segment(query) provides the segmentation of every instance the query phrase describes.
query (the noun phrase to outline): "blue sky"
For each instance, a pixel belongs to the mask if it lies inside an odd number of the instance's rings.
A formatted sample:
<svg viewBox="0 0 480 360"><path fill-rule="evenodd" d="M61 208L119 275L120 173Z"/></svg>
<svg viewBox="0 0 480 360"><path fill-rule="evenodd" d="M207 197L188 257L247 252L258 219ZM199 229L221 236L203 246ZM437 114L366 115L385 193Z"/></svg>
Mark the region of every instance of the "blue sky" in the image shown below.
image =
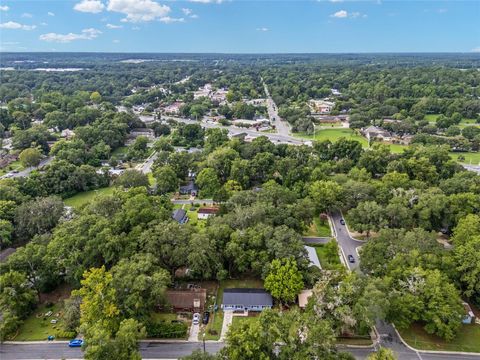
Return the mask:
<svg viewBox="0 0 480 360"><path fill-rule="evenodd" d="M7 1L0 2L0 51L94 51L117 52L225 52L229 53L324 52L461 52L480 51L480 1L391 1L385 0L359 1L335 0L313 1L284 1L204 0L177 1L167 0L57 0Z"/></svg>

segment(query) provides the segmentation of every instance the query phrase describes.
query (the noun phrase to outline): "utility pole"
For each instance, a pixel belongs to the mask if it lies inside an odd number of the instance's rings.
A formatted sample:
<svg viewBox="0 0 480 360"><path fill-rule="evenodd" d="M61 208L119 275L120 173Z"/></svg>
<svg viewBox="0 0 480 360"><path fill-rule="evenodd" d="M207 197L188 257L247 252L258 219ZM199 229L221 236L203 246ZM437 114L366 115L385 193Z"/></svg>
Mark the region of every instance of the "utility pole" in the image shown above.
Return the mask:
<svg viewBox="0 0 480 360"><path fill-rule="evenodd" d="M203 342L203 350L204 354L206 353L205 338L205 332L203 332L203 338L202 336Z"/></svg>

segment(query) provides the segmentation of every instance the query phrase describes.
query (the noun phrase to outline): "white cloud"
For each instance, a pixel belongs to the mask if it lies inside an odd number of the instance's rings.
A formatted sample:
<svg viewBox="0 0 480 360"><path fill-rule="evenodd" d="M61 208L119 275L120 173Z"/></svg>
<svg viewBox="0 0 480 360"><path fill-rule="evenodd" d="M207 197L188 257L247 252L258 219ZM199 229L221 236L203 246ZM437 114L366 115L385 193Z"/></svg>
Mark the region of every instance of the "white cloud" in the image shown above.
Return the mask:
<svg viewBox="0 0 480 360"><path fill-rule="evenodd" d="M52 17L56 15L54 13L49 11L47 14L48 16L52 16Z"/></svg>
<svg viewBox="0 0 480 360"><path fill-rule="evenodd" d="M45 22L41 22L40 25L42 26L46 26L49 24Z"/></svg>
<svg viewBox="0 0 480 360"><path fill-rule="evenodd" d="M348 16L348 12L344 10L340 10L335 13L329 16L332 16L330 17L341 18L346 18Z"/></svg>
<svg viewBox="0 0 480 360"><path fill-rule="evenodd" d="M224 2L224 0L187 0L194 3L197 3L208 4L213 3L220 4Z"/></svg>
<svg viewBox="0 0 480 360"><path fill-rule="evenodd" d="M266 27L259 27L261 28L256 28L257 31L266 32L270 30Z"/></svg>
<svg viewBox="0 0 480 360"><path fill-rule="evenodd" d="M330 16L330 17L337 18L356 18L360 17L365 18L368 16L366 14L362 14L359 12L353 12L349 13L345 10L340 10L331 15Z"/></svg>
<svg viewBox="0 0 480 360"><path fill-rule="evenodd" d="M74 10L87 13L98 13L102 12L105 7L105 6L101 1L97 0L83 0L79 3L75 4L74 9Z"/></svg>
<svg viewBox="0 0 480 360"><path fill-rule="evenodd" d="M109 0L107 9L114 12L118 12L126 15L127 16L120 21L127 22L146 22L155 20L159 20L164 22L171 10L167 5L163 5L151 0Z"/></svg>
<svg viewBox="0 0 480 360"><path fill-rule="evenodd" d="M70 33L66 34L50 33L40 35L39 39L45 41L49 42L68 43L72 41L79 40L91 40L96 38L102 32L98 30L93 28L83 29L80 34Z"/></svg>
<svg viewBox="0 0 480 360"><path fill-rule="evenodd" d="M131 29L135 31L137 31L141 29L141 28L137 26L133 26Z"/></svg>
<svg viewBox="0 0 480 360"><path fill-rule="evenodd" d="M9 7L5 5L6 6L0 6L0 11L8 11L9 9Z"/></svg>
<svg viewBox="0 0 480 360"><path fill-rule="evenodd" d="M335 3L340 3L344 1L345 0L329 0L330 2Z"/></svg>
<svg viewBox="0 0 480 360"><path fill-rule="evenodd" d="M0 23L0 28L7 29L17 30L18 29L25 30L27 31L35 29L37 27L34 25L26 25L11 21L4 23Z"/></svg>
<svg viewBox="0 0 480 360"><path fill-rule="evenodd" d="M7 42L2 42L3 45L16 45L20 44L20 42L6 41Z"/></svg>
<svg viewBox="0 0 480 360"><path fill-rule="evenodd" d="M120 40L116 39L111 42L115 43L120 43Z"/></svg>
<svg viewBox="0 0 480 360"><path fill-rule="evenodd" d="M480 53L480 45L479 47L473 48L471 51L471 52Z"/></svg>
<svg viewBox="0 0 480 360"><path fill-rule="evenodd" d="M160 21L167 24L178 22L183 22L186 20L183 18L172 18L168 16L158 19Z"/></svg>
<svg viewBox="0 0 480 360"><path fill-rule="evenodd" d="M24 13L20 16L23 18L32 18L33 16L32 14L28 13Z"/></svg>
<svg viewBox="0 0 480 360"><path fill-rule="evenodd" d="M196 19L199 17L197 14L193 14L189 16L191 17L189 18Z"/></svg>
<svg viewBox="0 0 480 360"><path fill-rule="evenodd" d="M106 23L106 27L110 29L119 29L123 27L122 25L116 25L108 23L107 25Z"/></svg>
<svg viewBox="0 0 480 360"><path fill-rule="evenodd" d="M439 13L446 13L448 10L449 9L441 8L436 11Z"/></svg>
<svg viewBox="0 0 480 360"><path fill-rule="evenodd" d="M181 9L184 14L184 15L188 16L192 14L193 10L192 12L192 9L187 8L183 8Z"/></svg>

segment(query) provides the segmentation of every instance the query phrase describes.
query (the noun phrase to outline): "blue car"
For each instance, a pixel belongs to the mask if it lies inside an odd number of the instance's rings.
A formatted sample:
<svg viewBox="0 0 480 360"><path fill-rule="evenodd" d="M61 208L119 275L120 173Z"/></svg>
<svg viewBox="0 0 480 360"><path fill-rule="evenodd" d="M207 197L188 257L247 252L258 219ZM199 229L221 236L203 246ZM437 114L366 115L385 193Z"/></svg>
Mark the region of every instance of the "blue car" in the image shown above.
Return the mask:
<svg viewBox="0 0 480 360"><path fill-rule="evenodd" d="M81 347L83 343L83 340L79 339L74 339L69 342L69 347Z"/></svg>

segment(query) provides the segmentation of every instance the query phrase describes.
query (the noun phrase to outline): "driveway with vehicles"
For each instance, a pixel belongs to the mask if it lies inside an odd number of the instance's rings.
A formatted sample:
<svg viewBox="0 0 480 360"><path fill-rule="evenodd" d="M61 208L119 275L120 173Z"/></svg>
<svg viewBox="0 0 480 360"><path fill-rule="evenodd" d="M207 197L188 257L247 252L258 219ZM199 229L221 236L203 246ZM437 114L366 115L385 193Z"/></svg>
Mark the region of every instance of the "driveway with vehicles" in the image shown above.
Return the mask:
<svg viewBox="0 0 480 360"><path fill-rule="evenodd" d="M0 177L0 179L8 178L12 178L27 177L32 171L40 168L44 166L49 164L54 158L52 155L41 160L38 166L36 167L29 167L22 170L16 173L10 172L7 174Z"/></svg>

